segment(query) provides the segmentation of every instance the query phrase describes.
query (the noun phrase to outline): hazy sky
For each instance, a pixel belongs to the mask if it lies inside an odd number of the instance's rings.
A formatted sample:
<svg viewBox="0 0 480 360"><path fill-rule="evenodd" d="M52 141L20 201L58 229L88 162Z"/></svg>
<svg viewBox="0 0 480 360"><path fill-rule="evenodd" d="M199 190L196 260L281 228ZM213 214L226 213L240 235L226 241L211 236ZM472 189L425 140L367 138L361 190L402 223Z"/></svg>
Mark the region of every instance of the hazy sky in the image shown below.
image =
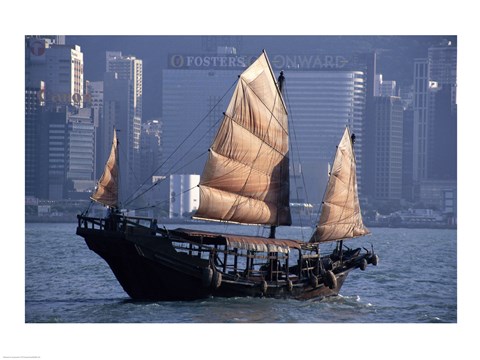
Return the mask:
<svg viewBox="0 0 480 360"><path fill-rule="evenodd" d="M419 57L426 57L428 47L438 43L443 39L448 39L456 43L456 36L439 35L431 36L241 36L235 35L233 40L220 36L219 44L226 44L230 41L236 44L238 54L258 55L264 48L270 56L277 54L287 55L324 53L331 54L342 54L356 52L377 52L377 72L384 73L384 80L396 80L399 85L407 85L411 83L413 78L413 59ZM90 36L67 36L67 44L80 45L84 56L85 79L94 81L103 79L103 73L105 69L105 51L121 51L125 55L133 55L143 60L143 105L144 121L161 116L161 99L162 69L166 68L168 55L177 53L200 54L206 53L205 46L205 37L197 35L192 36L106 36L88 35Z"/></svg>

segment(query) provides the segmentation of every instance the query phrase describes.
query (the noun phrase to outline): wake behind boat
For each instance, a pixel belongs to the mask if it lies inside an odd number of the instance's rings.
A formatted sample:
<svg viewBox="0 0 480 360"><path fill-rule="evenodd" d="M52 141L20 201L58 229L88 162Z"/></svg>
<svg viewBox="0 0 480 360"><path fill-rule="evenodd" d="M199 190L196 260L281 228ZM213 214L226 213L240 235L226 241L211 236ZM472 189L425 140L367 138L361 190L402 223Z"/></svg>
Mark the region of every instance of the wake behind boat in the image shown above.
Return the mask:
<svg viewBox="0 0 480 360"><path fill-rule="evenodd" d="M263 52L258 59L245 70L240 77L217 134L209 151L208 159L200 179L200 205L194 217L203 220L254 225L271 226L269 238L234 234L227 234L186 229L168 229L158 226L156 219L127 216L121 212L118 196L118 145L115 130L111 153L92 199L110 208L107 218L88 217L85 213L78 216L77 234L83 237L89 247L107 262L121 285L131 298L145 300L190 300L213 296L227 297L260 296L280 298L311 299L337 295L349 272L357 268L364 270L369 263L377 265L378 257L373 250L349 249L343 245L343 241L370 234L363 224L357 190L356 167L352 138L347 126L338 146L322 205L321 216L309 242L275 238L275 227L291 225L289 201L289 143L287 110L282 95L283 75L276 81L266 53ZM331 254L320 254L320 244L334 241L338 244Z"/></svg>

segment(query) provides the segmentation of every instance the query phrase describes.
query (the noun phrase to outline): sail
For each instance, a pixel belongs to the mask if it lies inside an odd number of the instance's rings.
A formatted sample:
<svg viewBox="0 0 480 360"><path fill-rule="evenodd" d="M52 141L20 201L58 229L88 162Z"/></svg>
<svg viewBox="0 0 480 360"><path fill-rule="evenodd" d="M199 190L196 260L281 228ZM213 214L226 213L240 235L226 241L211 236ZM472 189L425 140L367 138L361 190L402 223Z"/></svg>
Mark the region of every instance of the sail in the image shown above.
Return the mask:
<svg viewBox="0 0 480 360"><path fill-rule="evenodd" d="M240 77L231 100L224 115L223 121L209 151L209 156L200 180L200 205L194 218L250 224L283 225L291 225L291 218L289 206L289 183L288 134L287 111L275 80L267 55L264 51L258 59L245 70Z"/></svg>
<svg viewBox="0 0 480 360"><path fill-rule="evenodd" d="M100 203L104 205L117 208L118 206L118 149L117 151L118 144L116 130L114 130L113 141L110 155L106 163L104 171L99 181L98 180L97 188L95 192L91 197L91 199Z"/></svg>
<svg viewBox="0 0 480 360"><path fill-rule="evenodd" d="M318 224L310 242L325 242L346 239L366 235L370 233L363 223L358 197L356 173L356 165L352 142L348 128L346 128L337 150L324 197L322 205L321 214Z"/></svg>

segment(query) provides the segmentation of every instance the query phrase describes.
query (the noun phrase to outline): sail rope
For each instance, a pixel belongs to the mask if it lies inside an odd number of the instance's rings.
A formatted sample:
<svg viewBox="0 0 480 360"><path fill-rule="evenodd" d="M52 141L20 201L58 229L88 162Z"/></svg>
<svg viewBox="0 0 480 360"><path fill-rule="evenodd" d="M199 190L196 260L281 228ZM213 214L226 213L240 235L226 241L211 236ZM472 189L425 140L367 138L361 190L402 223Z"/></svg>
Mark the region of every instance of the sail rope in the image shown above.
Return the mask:
<svg viewBox="0 0 480 360"><path fill-rule="evenodd" d="M186 157L190 154L192 150L196 147L210 131L217 126L219 122L224 118L221 117L205 131L205 133L183 154L181 158L166 171L167 174L172 173L172 174L177 173L181 170L197 160L203 156L207 153L207 151L203 151L191 160L180 167L175 169L173 169L175 165L177 165ZM166 179L161 179L152 184L143 191L129 201L126 205L127 205L151 190L156 186L164 181Z"/></svg>
<svg viewBox="0 0 480 360"><path fill-rule="evenodd" d="M289 110L289 123L292 130L294 141L289 143L291 148L292 148L292 165L295 187L297 199L299 199L300 195L298 189L297 178L294 161L295 158L293 154L296 154L298 162L301 166L300 152L298 147L298 143L295 128L295 124L294 117L292 111L292 107L290 106L290 102L287 85L285 88L285 95ZM309 204L308 192L306 186L305 179L303 171L300 171L300 175L305 195L305 203ZM304 227L302 216L299 215L302 238L305 240L303 229L303 225ZM309 211L309 223L312 223L311 213ZM292 146L294 142L295 146ZM293 151L295 149L296 147L296 151Z"/></svg>
<svg viewBox="0 0 480 360"><path fill-rule="evenodd" d="M136 173L132 167L132 163L130 161L126 161L127 165L128 163L128 167L130 174L127 174L123 174L120 171L120 164L116 165L118 166L118 176L120 181L120 177L121 173L123 178L123 181L127 180L125 178L130 176L130 175L131 173L136 184L139 182L139 178L137 177ZM117 147L120 152L120 157L127 159L127 155L125 151L125 147L119 146ZM119 198L119 205L120 209L122 207L122 203L120 200L120 195ZM119 195L120 193L120 183L119 186ZM134 191L138 191L138 189ZM119 131L118 128L117 131ZM138 156L140 155L139 153Z"/></svg>
<svg viewBox="0 0 480 360"><path fill-rule="evenodd" d="M227 94L229 94L231 89L238 83L238 77L219 99L214 105L207 113L196 125L185 138L181 141L170 155L152 172L150 176L146 178L130 196L126 198L125 202L125 206L129 204L137 198L139 197L134 194L143 186L164 166L185 143L197 130L200 126L223 100ZM218 121L214 125L210 126L212 127L217 125ZM144 194L146 192L142 192L140 196ZM183 159L182 157L177 163ZM191 151L191 147L188 151Z"/></svg>
<svg viewBox="0 0 480 360"><path fill-rule="evenodd" d="M270 117L269 122L267 127L267 131L264 132L263 138L260 138L261 142L260 146L254 159L253 160L249 170L249 174L247 175L242 187L238 192L232 206L232 209L240 204L241 197L244 197L243 193L250 178L253 170L253 166L258 159L260 155L262 148L265 143L265 139L268 133L268 129L269 129L273 119L275 119L280 125L284 131L288 133L281 125L282 125L278 120L270 109L249 85L249 84L245 82L246 85L256 97L264 106L268 111L270 113ZM277 96L275 96L273 107L274 108L279 97L277 92ZM278 209L277 211L277 223L278 221ZM233 117L228 116L234 121ZM272 150L275 150L272 146ZM253 132L252 134L256 136ZM235 212L231 215L233 216ZM277 205L277 209L279 208Z"/></svg>
<svg viewBox="0 0 480 360"><path fill-rule="evenodd" d="M180 196L184 194L189 192L198 187L198 185L196 185L192 187L186 190L185 190L179 194L172 195L168 198L157 202L153 205L149 205L142 207L134 209L131 210L135 210L133 211L140 210L149 209L157 207L165 203L168 203L177 196Z"/></svg>

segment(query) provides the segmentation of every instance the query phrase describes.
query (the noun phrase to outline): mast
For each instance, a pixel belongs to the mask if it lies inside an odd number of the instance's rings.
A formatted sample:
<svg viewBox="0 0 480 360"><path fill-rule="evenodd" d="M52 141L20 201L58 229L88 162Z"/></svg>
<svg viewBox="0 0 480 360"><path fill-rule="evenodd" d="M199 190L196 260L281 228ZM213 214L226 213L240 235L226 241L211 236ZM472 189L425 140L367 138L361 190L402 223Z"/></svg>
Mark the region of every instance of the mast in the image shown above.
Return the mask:
<svg viewBox="0 0 480 360"><path fill-rule="evenodd" d="M283 70L281 70L279 75L277 84L279 89L280 94L283 96L284 83L285 79L284 75ZM278 226L274 224L270 226L270 231L269 238L274 239L275 239L276 227Z"/></svg>

